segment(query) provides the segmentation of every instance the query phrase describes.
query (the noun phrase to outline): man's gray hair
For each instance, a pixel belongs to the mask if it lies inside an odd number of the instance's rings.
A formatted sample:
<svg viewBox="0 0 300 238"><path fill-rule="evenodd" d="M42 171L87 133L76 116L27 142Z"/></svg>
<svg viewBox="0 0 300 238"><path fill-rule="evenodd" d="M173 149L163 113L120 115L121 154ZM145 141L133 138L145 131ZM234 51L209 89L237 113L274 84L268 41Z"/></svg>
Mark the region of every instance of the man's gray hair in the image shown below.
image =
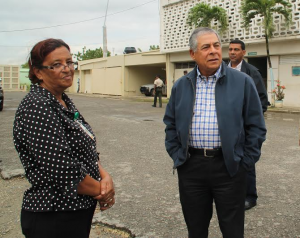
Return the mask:
<svg viewBox="0 0 300 238"><path fill-rule="evenodd" d="M197 38L202 35L209 34L215 34L217 36L218 40L220 43L221 45L221 41L219 36L217 32L214 30L210 28L206 27L198 27L200 28L196 28L192 33L189 39L189 43L190 49L194 52L196 52L198 47L198 43Z"/></svg>

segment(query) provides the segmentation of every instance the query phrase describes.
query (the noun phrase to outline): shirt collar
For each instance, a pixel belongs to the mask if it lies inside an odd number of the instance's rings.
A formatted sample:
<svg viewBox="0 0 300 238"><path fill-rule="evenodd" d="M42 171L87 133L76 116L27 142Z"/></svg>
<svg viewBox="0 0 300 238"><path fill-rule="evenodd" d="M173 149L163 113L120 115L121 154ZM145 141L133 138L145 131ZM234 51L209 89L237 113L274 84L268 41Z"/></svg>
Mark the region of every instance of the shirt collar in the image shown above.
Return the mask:
<svg viewBox="0 0 300 238"><path fill-rule="evenodd" d="M242 64L243 60L235 67L235 68L231 66L231 62L229 62L228 66L231 68L235 69L239 71L241 71Z"/></svg>
<svg viewBox="0 0 300 238"><path fill-rule="evenodd" d="M214 75L209 76L210 79L212 77L214 81L216 81L220 78L222 66L222 64L220 64L220 66ZM200 80L204 80L206 77L201 75L198 65L197 68L197 78L202 79Z"/></svg>
<svg viewBox="0 0 300 238"><path fill-rule="evenodd" d="M62 97L68 107L68 109L64 108L55 97L53 94L52 94L46 89L37 84L31 84L31 88L29 89L33 92L36 92L40 94L44 97L48 98L50 100L54 103L61 107L62 110L73 112L77 110L74 106L74 104L72 103L70 98L64 93L63 92Z"/></svg>

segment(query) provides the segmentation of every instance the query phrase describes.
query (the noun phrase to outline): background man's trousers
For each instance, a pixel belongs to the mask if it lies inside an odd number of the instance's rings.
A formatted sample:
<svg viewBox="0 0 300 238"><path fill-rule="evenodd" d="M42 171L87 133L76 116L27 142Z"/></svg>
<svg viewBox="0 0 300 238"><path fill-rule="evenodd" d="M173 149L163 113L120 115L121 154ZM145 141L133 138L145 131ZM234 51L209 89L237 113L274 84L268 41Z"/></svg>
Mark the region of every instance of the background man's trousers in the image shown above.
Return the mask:
<svg viewBox="0 0 300 238"><path fill-rule="evenodd" d="M156 106L157 102L157 97L159 97L159 106L162 107L162 88L160 87L156 87L154 101L154 106Z"/></svg>
<svg viewBox="0 0 300 238"><path fill-rule="evenodd" d="M246 186L246 169L241 165L239 170L234 177L230 177L225 165L222 154L213 158L195 154L191 154L191 157L182 165L178 167L179 190L181 203L184 217L186 222L189 234L189 238L207 238L209 225L213 212L213 201L215 202L220 228L224 238L244 238L244 225Z"/></svg>

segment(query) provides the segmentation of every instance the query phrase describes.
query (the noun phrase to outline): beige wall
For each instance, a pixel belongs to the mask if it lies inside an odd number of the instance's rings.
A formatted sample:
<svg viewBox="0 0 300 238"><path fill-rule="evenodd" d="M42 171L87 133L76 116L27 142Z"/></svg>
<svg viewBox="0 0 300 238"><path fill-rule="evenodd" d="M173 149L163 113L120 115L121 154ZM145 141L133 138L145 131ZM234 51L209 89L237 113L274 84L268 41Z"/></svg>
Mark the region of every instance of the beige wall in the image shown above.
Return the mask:
<svg viewBox="0 0 300 238"><path fill-rule="evenodd" d="M84 81L81 85L83 86L83 88L82 90L79 91L86 93L93 93L92 88L92 81L93 79L92 74L92 70L85 70L84 73Z"/></svg>
<svg viewBox="0 0 300 238"><path fill-rule="evenodd" d="M114 68L110 68L94 69L92 72L91 83L93 87L92 93L107 94L112 95L122 95L122 68L120 67L116 67Z"/></svg>
<svg viewBox="0 0 300 238"><path fill-rule="evenodd" d="M142 95L140 92L140 86L146 84L152 84L154 83L154 79L157 74L161 76L162 79L166 79L165 65L157 66L148 65L146 66L136 66L126 67L125 74L124 95L125 96L135 96Z"/></svg>
<svg viewBox="0 0 300 238"><path fill-rule="evenodd" d="M284 91L285 95L284 102L284 106L296 107L300 107L300 76L293 76L292 73L292 66L300 66L300 61L299 63L289 64L280 64L279 67L279 73L278 75L281 81L281 84L285 86L286 88Z"/></svg>
<svg viewBox="0 0 300 238"><path fill-rule="evenodd" d="M113 95L117 95L132 96L141 95L140 90L140 86L144 84L153 83L156 74L161 74L162 79L166 79L165 64L167 55L159 53L159 51L150 51L152 52L147 52L132 54L109 57L104 59L102 58L83 61L79 62L79 66L81 82L81 88L80 92L95 93Z"/></svg>
<svg viewBox="0 0 300 238"><path fill-rule="evenodd" d="M150 65L162 64L166 62L166 56L165 54L161 54L158 50L154 51L147 52L132 54L124 55L124 64L125 66Z"/></svg>

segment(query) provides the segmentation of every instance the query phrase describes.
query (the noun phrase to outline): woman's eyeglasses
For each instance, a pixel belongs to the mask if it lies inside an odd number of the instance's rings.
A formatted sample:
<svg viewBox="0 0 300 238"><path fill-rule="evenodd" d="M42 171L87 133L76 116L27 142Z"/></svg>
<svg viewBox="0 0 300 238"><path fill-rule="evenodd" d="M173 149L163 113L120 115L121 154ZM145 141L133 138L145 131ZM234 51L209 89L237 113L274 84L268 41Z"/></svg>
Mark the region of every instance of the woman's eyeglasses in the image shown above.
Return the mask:
<svg viewBox="0 0 300 238"><path fill-rule="evenodd" d="M67 62L67 64L65 65L60 63L56 63L51 66L45 66L43 65L39 67L41 68L50 69L52 70L61 72L61 71L65 70L66 66L67 67L72 70L74 69L75 62Z"/></svg>

